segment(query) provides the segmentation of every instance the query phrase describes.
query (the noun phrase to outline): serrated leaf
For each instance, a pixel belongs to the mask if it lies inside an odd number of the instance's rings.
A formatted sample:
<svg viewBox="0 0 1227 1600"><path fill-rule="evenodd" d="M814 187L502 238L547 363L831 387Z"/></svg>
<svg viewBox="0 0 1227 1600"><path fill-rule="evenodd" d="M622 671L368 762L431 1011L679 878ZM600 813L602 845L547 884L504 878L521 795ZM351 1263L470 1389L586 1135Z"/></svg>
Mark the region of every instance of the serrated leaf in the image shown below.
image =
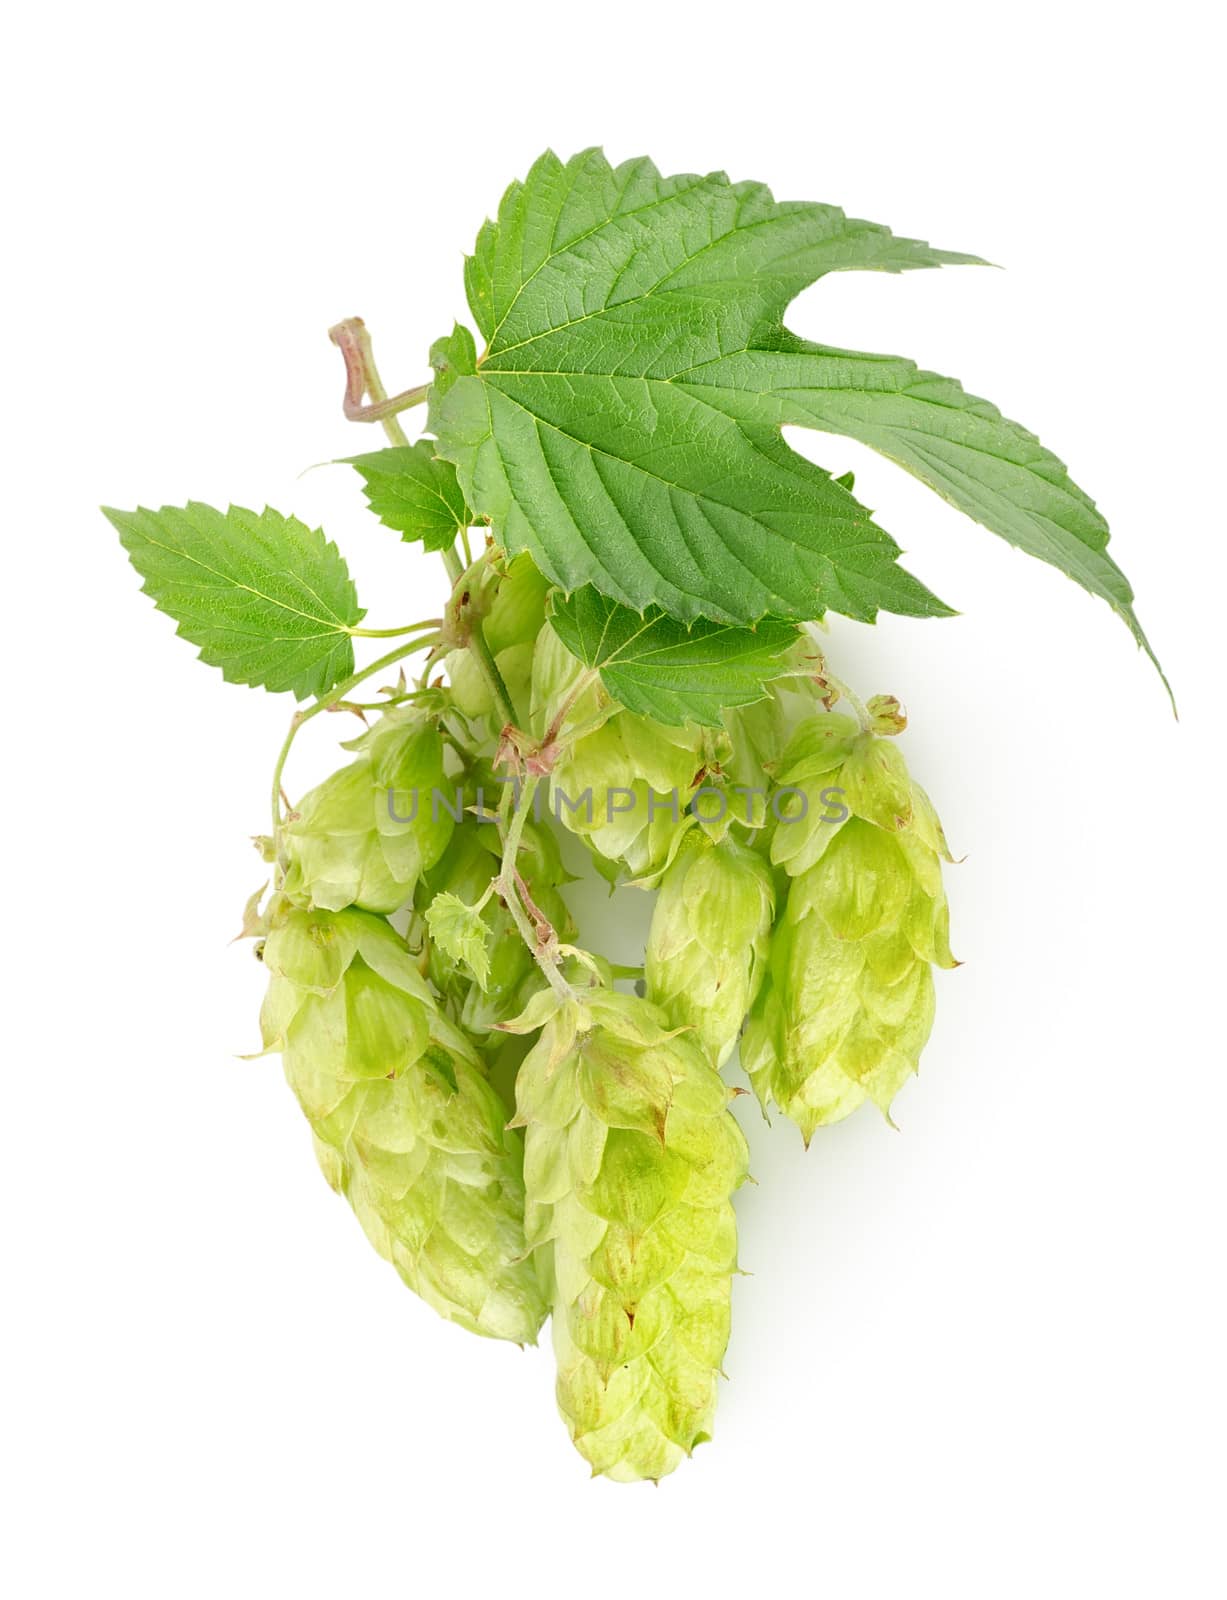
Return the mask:
<svg viewBox="0 0 1227 1600"><path fill-rule="evenodd" d="M1105 552L1107 525L1055 456L989 404L905 361L851 354L801 342L782 328L783 312L801 290L829 271L862 268L897 271L977 259L938 251L822 205L776 201L761 184L732 184L721 174L665 178L645 159L613 168L592 149L564 163L549 152L504 197L496 221L484 225L465 272L469 303L487 347L479 359L458 332L440 344L430 411L440 453L455 462L466 499L510 552L525 550L568 592L587 583L637 611L655 603L674 616L746 623L765 615L810 618L830 609L868 621L881 609L917 616L948 611L897 563L898 547L853 497L850 475L836 480L789 449L779 430L792 422L860 439L899 461L977 520L1108 600L1145 647L1127 582Z"/></svg>
<svg viewBox="0 0 1227 1600"><path fill-rule="evenodd" d="M103 507L156 606L176 620L179 634L198 647L202 661L219 668L228 681L293 693L300 699L323 693L354 670L350 632L364 616L343 558L321 531L267 508L260 513L232 506L225 513L198 502L183 507L125 512Z"/></svg>
<svg viewBox="0 0 1227 1600"><path fill-rule="evenodd" d="M797 339L783 332L776 348L741 351L711 363L684 385L748 425L796 424L857 439L903 466L961 510L1020 549L1063 572L1116 610L1157 667L1158 663L1132 608L1133 590L1106 550L1109 527L1092 499L1073 482L1064 464L1029 431L1007 418L992 403L967 393L957 381L919 369L910 359L833 349Z"/></svg>
<svg viewBox="0 0 1227 1600"><path fill-rule="evenodd" d="M439 453L456 463L465 498L510 552L525 550L568 592L587 583L637 611L655 603L677 618L746 623L767 615L809 619L830 608L869 621L882 608L910 615L944 615L948 609L897 564L898 547L840 483L786 446L777 426L747 427L679 385L684 376L777 330L783 309L800 290L826 272L856 267L899 270L973 258L949 255L823 205L776 202L761 184L731 184L723 174L663 178L646 159L612 169L599 151L587 151L565 164L549 153L504 197L497 222L485 225L465 271L469 301L487 347L471 372L454 334L430 404Z"/></svg>
<svg viewBox="0 0 1227 1600"><path fill-rule="evenodd" d="M477 351L471 330L456 322L451 333L440 338L430 347L429 360L435 375L430 392L436 400L445 394L459 377L474 375L477 367Z"/></svg>
<svg viewBox="0 0 1227 1600"><path fill-rule="evenodd" d="M490 964L486 926L479 912L452 893L443 891L436 894L426 909L425 918L431 938L445 954L467 966L484 993L489 976Z"/></svg>
<svg viewBox="0 0 1227 1600"><path fill-rule="evenodd" d="M700 620L688 626L652 607L641 615L586 586L568 598L556 598L550 621L569 651L588 666L598 669L608 692L628 709L673 726L689 721L720 727L722 710L762 700L766 683L779 675L781 658L797 639L796 626L771 618L751 629Z"/></svg>
<svg viewBox="0 0 1227 1600"><path fill-rule="evenodd" d="M450 550L460 530L469 526L474 520L458 484L454 465L436 456L434 439L423 439L410 446L396 446L346 459L362 475L367 502L383 524L401 534L406 542L420 541L428 551Z"/></svg>

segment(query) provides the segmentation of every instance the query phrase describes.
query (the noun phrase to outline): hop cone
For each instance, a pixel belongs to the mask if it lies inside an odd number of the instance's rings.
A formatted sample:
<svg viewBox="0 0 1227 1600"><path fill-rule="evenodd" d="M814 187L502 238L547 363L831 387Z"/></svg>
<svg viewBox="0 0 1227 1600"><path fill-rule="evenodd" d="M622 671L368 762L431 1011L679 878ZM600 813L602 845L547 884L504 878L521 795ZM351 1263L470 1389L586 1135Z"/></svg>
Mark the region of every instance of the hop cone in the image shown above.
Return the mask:
<svg viewBox="0 0 1227 1600"><path fill-rule="evenodd" d="M285 883L287 893L334 912L351 905L387 914L406 903L422 871L439 859L454 827L446 802L449 793L444 774L442 742L433 723L412 710L387 712L359 743L360 755L303 797L282 836L288 864Z"/></svg>
<svg viewBox="0 0 1227 1600"><path fill-rule="evenodd" d="M868 1098L887 1113L894 1096L916 1069L931 1028L935 1008L931 966L953 967L940 862L951 857L928 797L910 778L897 748L842 717L825 715L801 727L785 754L780 784L794 789L794 815L777 824L771 855L792 877L783 914L772 937L767 976L742 1041L742 1060L764 1107L771 1099L799 1125L807 1141L817 1127L843 1118Z"/></svg>
<svg viewBox="0 0 1227 1600"><path fill-rule="evenodd" d="M544 625L546 597L550 585L526 554L515 558L497 579L492 597L474 596L479 611L488 605L484 617L478 616L485 642L493 655L514 706L527 709L530 699L535 639ZM450 652L446 662L452 703L484 739L496 738L504 720L480 666L469 649L463 648Z"/></svg>
<svg viewBox="0 0 1227 1600"><path fill-rule="evenodd" d="M444 1316L480 1334L532 1343L544 1315L542 1295L524 1240L522 1158L519 1137L505 1128L507 1109L480 1071L470 1047L438 1010L405 945L387 922L359 911L329 912L282 908L276 915L263 952L272 980L261 1018L266 1049L281 1049L288 1079L312 1127L321 1164L332 1186L346 1195L374 1247L395 1266L406 1284Z"/></svg>
<svg viewBox="0 0 1227 1600"><path fill-rule="evenodd" d="M775 905L771 873L760 857L731 837L715 843L699 829L691 829L664 877L656 902L646 952L647 994L676 1026L692 1027L711 1061L722 1067L735 1047L740 1029L761 983Z"/></svg>
<svg viewBox="0 0 1227 1600"><path fill-rule="evenodd" d="M592 849L598 869L611 877L620 864L633 876L643 876L663 865L702 765L702 731L695 727L673 728L620 709L582 737L566 742L552 774L553 814L566 828L584 838ZM542 737L558 707L568 699L584 670L549 627L537 640L533 666L532 705L534 731ZM589 686L571 705L569 721L573 728L595 721L609 700L599 683Z"/></svg>
<svg viewBox="0 0 1227 1600"><path fill-rule="evenodd" d="M551 585L526 554L512 559L499 579L493 602L483 624L483 631L487 645L496 656L504 650L520 645L532 645L545 621L546 599Z"/></svg>
<svg viewBox="0 0 1227 1600"><path fill-rule="evenodd" d="M730 1196L747 1175L745 1139L728 1110L728 1092L691 1037L668 1034L661 1012L641 999L599 990L583 1006L567 1005L553 1018L520 1069L517 1085L518 1120L526 1126L527 1240L552 1262L558 1403L578 1449L597 1472L619 1480L660 1479L709 1434L715 1408L717 1379L729 1332L731 1276L736 1269L736 1226Z"/></svg>

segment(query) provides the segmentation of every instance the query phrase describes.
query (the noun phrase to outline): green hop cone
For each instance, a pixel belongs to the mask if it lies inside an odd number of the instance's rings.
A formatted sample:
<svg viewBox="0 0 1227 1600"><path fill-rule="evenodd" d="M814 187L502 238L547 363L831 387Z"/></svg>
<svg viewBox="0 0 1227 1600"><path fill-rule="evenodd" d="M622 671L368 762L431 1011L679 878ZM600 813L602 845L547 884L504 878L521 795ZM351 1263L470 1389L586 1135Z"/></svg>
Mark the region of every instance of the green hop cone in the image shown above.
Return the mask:
<svg viewBox="0 0 1227 1600"><path fill-rule="evenodd" d="M545 607L549 584L527 555L520 555L498 574L483 561L476 564L492 594L475 596L479 613L470 624L479 625L514 707L524 716L530 703L535 642L545 623ZM457 648L445 657L452 703L483 741L496 739L505 721L481 666L469 648Z"/></svg>
<svg viewBox="0 0 1227 1600"><path fill-rule="evenodd" d="M935 1014L932 966L953 967L940 860L951 859L938 819L924 791L911 780L898 749L843 716L816 716L794 735L782 763L780 786L794 791L772 838L772 857L791 877L786 904L772 937L767 974L742 1041L742 1061L764 1106L771 1100L799 1125L807 1142L817 1127L839 1120L870 1099L887 1114L894 1096L916 1070Z"/></svg>
<svg viewBox="0 0 1227 1600"><path fill-rule="evenodd" d="M553 1267L553 1341L558 1365L557 1398L575 1444L595 1472L618 1480L660 1479L711 1432L721 1363L728 1339L732 1274L736 1271L736 1229L731 1197L748 1173L745 1141L728 1108L728 1092L693 1037L668 1032L665 1017L648 1002L604 989L558 1010L518 1072L517 1121L526 1127L527 1240Z"/></svg>
<svg viewBox="0 0 1227 1600"><path fill-rule="evenodd" d="M559 708L569 702L567 726L574 729L597 723L606 711L607 719L575 739L566 735L551 774L552 814L570 831L585 839L593 852L596 865L608 878L621 866L633 877L641 877L662 868L684 818L685 807L698 782L702 765L703 731L692 725L675 729L610 705L609 697L598 681L591 683L572 699L585 670L549 627L538 638L533 658L532 727L538 738L545 736Z"/></svg>
<svg viewBox="0 0 1227 1600"><path fill-rule="evenodd" d="M422 872L440 858L455 825L448 808L450 790L445 775L442 740L433 721L410 709L387 712L356 742L357 758L308 792L281 833L287 864L285 892L323 909L338 911L352 905L374 912L390 913L408 901Z"/></svg>
<svg viewBox="0 0 1227 1600"><path fill-rule="evenodd" d="M787 742L788 717L780 685L769 685L765 698L748 706L725 711L724 720L729 739L729 749L721 770L722 779L731 796L728 803L729 814L746 828L749 842L758 845L770 820L767 802L769 786L765 771L777 764Z"/></svg>
<svg viewBox="0 0 1227 1600"><path fill-rule="evenodd" d="M534 642L545 621L546 599L550 586L528 555L523 554L511 560L498 579L494 600L482 625L486 643L496 656L505 650Z"/></svg>
<svg viewBox="0 0 1227 1600"><path fill-rule="evenodd" d="M451 703L465 719L477 744L489 744L496 740L505 720L492 692L482 666L468 647L451 652L445 659ZM495 662L512 703L518 709L528 705L532 669L533 647L531 643L515 643L494 654Z"/></svg>
<svg viewBox="0 0 1227 1600"><path fill-rule="evenodd" d="M646 952L647 993L674 1025L692 1028L711 1060L720 1068L734 1051L741 1026L761 984L774 910L772 874L760 857L731 837L715 843L699 829L690 830L664 876L656 902Z"/></svg>
<svg viewBox="0 0 1227 1600"><path fill-rule="evenodd" d="M534 1342L546 1307L523 1237L522 1141L506 1127L507 1109L481 1072L471 1048L438 1009L405 944L386 921L359 911L308 911L283 905L275 914L263 951L271 982L261 1018L265 1049L282 1051L286 1075L315 1134L317 1155L332 1186L347 1197L372 1243L408 1285L442 1315L477 1333L524 1343Z"/></svg>

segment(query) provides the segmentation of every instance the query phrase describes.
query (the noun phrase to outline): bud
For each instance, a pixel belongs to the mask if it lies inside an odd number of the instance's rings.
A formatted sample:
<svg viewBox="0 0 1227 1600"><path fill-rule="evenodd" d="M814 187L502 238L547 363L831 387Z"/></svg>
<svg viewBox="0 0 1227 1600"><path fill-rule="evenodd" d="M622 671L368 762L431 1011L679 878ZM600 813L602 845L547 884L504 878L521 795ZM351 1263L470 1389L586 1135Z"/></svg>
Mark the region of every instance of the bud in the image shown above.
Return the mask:
<svg viewBox="0 0 1227 1600"><path fill-rule="evenodd" d="M646 951L647 997L659 1006L674 1025L693 1028L713 1064L721 1068L732 1054L743 1022L761 983L774 911L774 892L770 870L755 853L729 836L715 844L699 829L690 830L664 876L655 906Z"/></svg>
<svg viewBox="0 0 1227 1600"><path fill-rule="evenodd" d="M484 558L469 569L481 586L481 594L474 590L471 626L479 626L512 702L520 715L525 715L531 701L535 641L544 626L548 583L527 555L521 555L500 572ZM474 653L466 645L450 651L445 658L450 703L464 717L479 743L497 740L506 719L503 709L496 703L489 681Z"/></svg>
<svg viewBox="0 0 1227 1600"><path fill-rule="evenodd" d="M387 712L355 745L359 757L305 795L281 835L287 862L286 893L326 910L339 911L351 905L388 914L407 902L422 871L439 859L454 825L446 806L435 803L435 795L448 796L443 759L443 744L435 725L410 708Z"/></svg>
<svg viewBox="0 0 1227 1600"><path fill-rule="evenodd" d="M483 625L484 640L496 657L507 648L533 644L545 621L546 598L551 586L526 553L513 558L499 577L493 603Z"/></svg>
<svg viewBox="0 0 1227 1600"><path fill-rule="evenodd" d="M777 823L771 855L792 877L785 909L772 937L767 975L743 1039L742 1061L764 1106L771 1099L800 1126L807 1143L816 1127L841 1119L869 1098L888 1115L893 1097L915 1071L931 1028L935 1006L931 966L953 967L940 859L951 859L937 818L925 792L911 780L896 747L839 716L822 716L801 728L789 745L780 779L807 806L804 816Z"/></svg>
<svg viewBox="0 0 1227 1600"><path fill-rule="evenodd" d="M743 1135L727 1108L729 1093L692 1038L668 1032L662 1013L645 1001L604 989L555 1012L517 1078L518 1121L526 1126L526 1232L530 1246L553 1259L553 1336L558 1365L557 1398L574 1443L596 1473L624 1481L661 1478L709 1435L715 1409L717 1380L728 1337L732 1273L736 1272L736 1227L730 1196L746 1177L747 1153Z"/></svg>
<svg viewBox="0 0 1227 1600"><path fill-rule="evenodd" d="M504 713L495 699L484 671L471 650L467 647L453 650L444 660L449 682L449 700L468 723L477 745L486 744L496 741L505 721ZM533 652L532 641L510 645L494 654L494 659L513 706L525 709L530 701Z"/></svg>
<svg viewBox="0 0 1227 1600"><path fill-rule="evenodd" d="M896 696L878 695L871 698L866 705L866 710L871 720L872 729L875 733L885 736L894 736L904 731L907 726L907 715Z"/></svg>
<svg viewBox="0 0 1227 1600"><path fill-rule="evenodd" d="M405 1283L444 1316L479 1334L533 1343L545 1310L534 1268L525 1258L521 1144L505 1126L507 1113L462 1035L440 1012L404 943L387 922L360 911L304 911L280 902L262 951L271 982L261 1017L266 1050L281 1050L286 1076L315 1134L317 1154L331 1185L347 1197L375 1249L395 1266Z"/></svg>

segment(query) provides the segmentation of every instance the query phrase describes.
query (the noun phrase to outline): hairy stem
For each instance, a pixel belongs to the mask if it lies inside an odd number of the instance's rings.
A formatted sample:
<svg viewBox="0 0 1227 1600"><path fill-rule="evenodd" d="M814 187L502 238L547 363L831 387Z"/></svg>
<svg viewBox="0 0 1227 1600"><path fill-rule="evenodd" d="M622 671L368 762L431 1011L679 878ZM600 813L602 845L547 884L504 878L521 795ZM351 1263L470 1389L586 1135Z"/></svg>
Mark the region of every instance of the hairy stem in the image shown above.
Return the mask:
<svg viewBox="0 0 1227 1600"><path fill-rule="evenodd" d="M583 694L599 677L598 669L593 668L585 671L561 703L546 732L542 742L543 747L549 747L557 741L567 717L575 704Z"/></svg>
<svg viewBox="0 0 1227 1600"><path fill-rule="evenodd" d="M518 931L553 990L562 1000L574 999L573 990L558 968L558 945L554 931L542 914L533 906L539 921L536 927L530 921L520 894L521 877L516 866L526 820L540 779L530 775L522 785L510 785L505 793L512 809L505 839L501 869L496 881L499 894L507 906Z"/></svg>
<svg viewBox="0 0 1227 1600"><path fill-rule="evenodd" d="M434 618L401 627L382 629L369 629L358 627L352 627L347 630L351 637L376 639L401 637L408 634L441 628L441 619Z"/></svg>
<svg viewBox="0 0 1227 1600"><path fill-rule="evenodd" d="M441 551L441 557L450 580L454 588L459 583L463 575L464 568L456 549L452 547Z"/></svg>
<svg viewBox="0 0 1227 1600"><path fill-rule="evenodd" d="M391 443L404 446L408 441L395 413L426 399L428 384L389 399L376 367L369 333L360 318L350 318L330 329L330 337L345 359L347 378L344 411L350 420L380 421ZM520 934L554 991L563 999L573 999L573 992L558 968L557 938L544 918L535 929L521 901L517 860L527 813L539 779L532 777L516 797L505 842L501 869L496 883ZM441 642L438 633L407 643L346 680L305 712L297 713L279 755L272 782L272 808L274 835L281 825L281 779L296 732L307 720L340 700L362 680L416 650ZM518 714L478 621L473 627L468 645L487 682L505 725L516 725ZM442 559L453 589L461 582L465 570L455 547L442 552Z"/></svg>
<svg viewBox="0 0 1227 1600"><path fill-rule="evenodd" d="M839 697L845 700L857 719L862 731L867 732L872 730L873 722L866 705L844 682L829 672L824 663L822 673L823 680L836 691Z"/></svg>
<svg viewBox="0 0 1227 1600"><path fill-rule="evenodd" d="M370 335L362 319L354 316L329 329L329 336L345 360L347 380L343 411L349 420L381 422L387 436L394 445L407 445L409 441L395 413L426 400L430 385L421 385L389 399L376 365ZM505 683L478 625L474 629L469 645L490 688L504 723L515 724L516 713ZM443 551L443 560L453 587L460 581L463 570L458 554L453 550ZM370 404L362 403L368 395Z"/></svg>
<svg viewBox="0 0 1227 1600"><path fill-rule="evenodd" d="M375 366L369 334L361 318L353 317L339 323L329 330L329 338L339 349L345 362L347 379L343 404L345 417L351 421L380 422L389 440L396 445L407 445L409 441L397 418L397 413L425 401L430 385L423 384L389 398Z"/></svg>
<svg viewBox="0 0 1227 1600"><path fill-rule="evenodd" d="M469 645L487 681L498 706L500 714L505 724L517 725L517 714L504 680L482 631L480 623L474 626Z"/></svg>
<svg viewBox="0 0 1227 1600"><path fill-rule="evenodd" d="M373 702L342 701L330 708L334 710L371 711L386 711L406 702L420 697L430 691L419 689L395 692L383 699Z"/></svg>
<svg viewBox="0 0 1227 1600"><path fill-rule="evenodd" d="M618 703L611 701L591 718L568 730L565 737L560 742L564 745L569 745L600 729L607 722L620 713L622 708Z"/></svg>
<svg viewBox="0 0 1227 1600"><path fill-rule="evenodd" d="M350 690L376 673L419 650L430 647L437 642L437 635L430 635L410 641L396 648L344 680L306 709L295 712L275 765L271 788L273 830L275 835L282 824L281 807L282 777L291 748L299 730L315 716L344 700Z"/></svg>

